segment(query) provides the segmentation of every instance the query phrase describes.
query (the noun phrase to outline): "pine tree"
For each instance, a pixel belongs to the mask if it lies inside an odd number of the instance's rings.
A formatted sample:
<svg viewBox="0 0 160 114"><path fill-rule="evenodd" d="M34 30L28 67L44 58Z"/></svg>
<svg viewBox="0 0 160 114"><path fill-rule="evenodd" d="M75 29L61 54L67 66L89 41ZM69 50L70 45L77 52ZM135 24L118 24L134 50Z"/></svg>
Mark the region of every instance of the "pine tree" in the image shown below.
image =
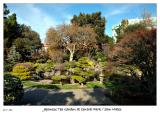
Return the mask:
<svg viewBox="0 0 160 114"><path fill-rule="evenodd" d="M20 60L21 56L19 53L19 52L16 51L16 46L14 44L11 48L9 53L8 56L7 60L11 63L14 64L18 61Z"/></svg>

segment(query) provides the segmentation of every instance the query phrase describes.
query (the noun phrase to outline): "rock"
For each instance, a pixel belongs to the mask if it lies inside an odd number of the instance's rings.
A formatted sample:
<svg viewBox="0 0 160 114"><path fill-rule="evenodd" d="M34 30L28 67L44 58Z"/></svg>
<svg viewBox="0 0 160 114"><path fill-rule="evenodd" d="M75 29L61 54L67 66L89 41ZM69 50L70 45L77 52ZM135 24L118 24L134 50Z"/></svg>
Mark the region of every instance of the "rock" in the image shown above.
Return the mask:
<svg viewBox="0 0 160 114"><path fill-rule="evenodd" d="M82 87L85 85L82 83L79 85Z"/></svg>
<svg viewBox="0 0 160 114"><path fill-rule="evenodd" d="M50 72L45 72L44 75L46 77L48 77L50 74Z"/></svg>
<svg viewBox="0 0 160 114"><path fill-rule="evenodd" d="M55 74L56 76L61 75L61 71L56 71Z"/></svg>
<svg viewBox="0 0 160 114"><path fill-rule="evenodd" d="M42 80L40 81L39 82L39 83L44 84L52 84L53 81L51 80Z"/></svg>
<svg viewBox="0 0 160 114"><path fill-rule="evenodd" d="M75 84L75 80L74 79L70 79L70 83L73 84Z"/></svg>
<svg viewBox="0 0 160 114"><path fill-rule="evenodd" d="M140 71L136 71L136 78L137 76L140 80L142 76L142 72Z"/></svg>
<svg viewBox="0 0 160 114"><path fill-rule="evenodd" d="M127 73L126 75L130 77L132 76L131 73Z"/></svg>
<svg viewBox="0 0 160 114"><path fill-rule="evenodd" d="M49 73L51 72L45 72L44 75L45 80L46 79L49 79L53 76Z"/></svg>
<svg viewBox="0 0 160 114"><path fill-rule="evenodd" d="M53 69L50 73L51 76L54 76L55 75L55 71Z"/></svg>

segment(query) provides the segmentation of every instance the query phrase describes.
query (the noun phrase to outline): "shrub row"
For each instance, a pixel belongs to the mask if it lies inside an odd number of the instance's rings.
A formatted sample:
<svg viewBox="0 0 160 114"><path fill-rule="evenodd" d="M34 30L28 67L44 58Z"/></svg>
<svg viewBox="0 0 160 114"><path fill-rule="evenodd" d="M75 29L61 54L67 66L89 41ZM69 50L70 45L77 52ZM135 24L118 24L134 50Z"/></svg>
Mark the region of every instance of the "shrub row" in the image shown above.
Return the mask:
<svg viewBox="0 0 160 114"><path fill-rule="evenodd" d="M15 65L14 66L12 70L12 75L13 75L20 78L22 80L32 79L37 76L43 75L51 75L49 74L56 75L66 75L70 76L75 75L80 76L84 78L87 78L89 76L93 76L94 74L94 62L93 62L89 59L87 57L83 57L76 62L67 62L63 64L61 64L55 65L52 61L48 61L45 63L34 63L36 64L30 63L19 63ZM58 71L60 71L60 73L55 73ZM48 71L48 74L47 73ZM53 73L50 73L51 72ZM45 73L47 74L44 74Z"/></svg>

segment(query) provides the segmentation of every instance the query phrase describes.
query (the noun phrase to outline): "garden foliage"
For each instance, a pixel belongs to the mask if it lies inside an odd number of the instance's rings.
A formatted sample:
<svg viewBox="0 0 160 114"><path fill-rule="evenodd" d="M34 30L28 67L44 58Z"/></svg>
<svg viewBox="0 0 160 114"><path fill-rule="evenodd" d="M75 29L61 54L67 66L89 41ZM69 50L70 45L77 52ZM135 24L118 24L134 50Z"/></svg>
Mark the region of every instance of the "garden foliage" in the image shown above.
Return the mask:
<svg viewBox="0 0 160 114"><path fill-rule="evenodd" d="M31 78L33 74L33 70L34 70L32 65L29 63L19 63L17 64L13 67L12 74L13 75L19 78L21 79L19 80L23 80L30 79Z"/></svg>
<svg viewBox="0 0 160 114"><path fill-rule="evenodd" d="M23 94L23 86L19 78L11 75L12 74L5 74L4 77L4 104L10 104L14 103L22 98Z"/></svg>

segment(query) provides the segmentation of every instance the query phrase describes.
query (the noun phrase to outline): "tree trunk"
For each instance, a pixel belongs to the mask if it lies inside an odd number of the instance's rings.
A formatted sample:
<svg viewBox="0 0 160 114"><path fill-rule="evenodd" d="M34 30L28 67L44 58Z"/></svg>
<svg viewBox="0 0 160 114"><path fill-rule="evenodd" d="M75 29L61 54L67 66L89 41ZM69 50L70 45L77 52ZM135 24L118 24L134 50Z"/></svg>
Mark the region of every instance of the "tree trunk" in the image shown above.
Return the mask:
<svg viewBox="0 0 160 114"><path fill-rule="evenodd" d="M73 56L74 52L70 52L70 57L69 61L72 61L73 60Z"/></svg>
<svg viewBox="0 0 160 114"><path fill-rule="evenodd" d="M72 61L73 59L73 57L75 50L76 47L74 43L71 47L69 46L65 47L68 49L70 53L70 57L69 61Z"/></svg>
<svg viewBox="0 0 160 114"><path fill-rule="evenodd" d="M102 84L103 83L103 79L105 78L101 77L100 78L100 83Z"/></svg>
<svg viewBox="0 0 160 114"><path fill-rule="evenodd" d="M83 83L80 83L81 87L83 87Z"/></svg>

